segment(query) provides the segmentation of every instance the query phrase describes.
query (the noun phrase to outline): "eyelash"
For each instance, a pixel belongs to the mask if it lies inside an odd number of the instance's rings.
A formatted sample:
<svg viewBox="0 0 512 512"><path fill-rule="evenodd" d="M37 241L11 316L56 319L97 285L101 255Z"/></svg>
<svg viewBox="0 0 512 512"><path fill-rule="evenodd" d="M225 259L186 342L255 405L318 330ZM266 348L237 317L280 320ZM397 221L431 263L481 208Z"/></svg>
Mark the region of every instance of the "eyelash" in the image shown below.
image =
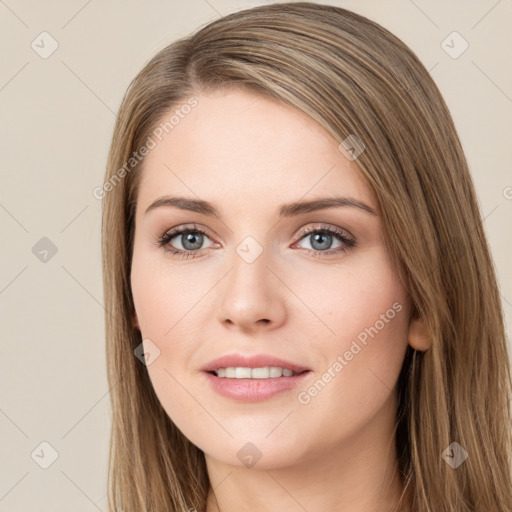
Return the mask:
<svg viewBox="0 0 512 512"><path fill-rule="evenodd" d="M298 241L313 233L325 233L332 235L340 241L345 244L345 247L323 251L311 249L304 249L310 255L317 257L322 257L337 253L347 252L351 249L356 246L356 240L347 236L342 230L324 225L321 225L320 228L305 228L300 231L298 235ZM206 232L195 225L192 227L183 227L174 229L165 233L161 236L157 238L156 243L159 247L163 247L176 257L186 259L195 258L200 250L193 251L177 249L170 245L170 241L177 236L193 233L199 233L210 238Z"/></svg>

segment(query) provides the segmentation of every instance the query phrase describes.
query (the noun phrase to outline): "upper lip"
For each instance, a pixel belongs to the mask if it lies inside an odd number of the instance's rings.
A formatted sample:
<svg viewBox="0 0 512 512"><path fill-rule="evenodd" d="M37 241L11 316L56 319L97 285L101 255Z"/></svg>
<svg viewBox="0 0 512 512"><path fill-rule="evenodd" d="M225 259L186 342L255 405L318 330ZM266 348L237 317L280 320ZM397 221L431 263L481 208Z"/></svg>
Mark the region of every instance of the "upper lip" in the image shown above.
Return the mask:
<svg viewBox="0 0 512 512"><path fill-rule="evenodd" d="M231 354L227 354L211 361L201 368L202 371L208 372L215 371L220 368L237 367L255 368L266 367L278 367L290 369L296 373L301 373L310 369L308 368L282 359L271 355L261 354L253 355Z"/></svg>

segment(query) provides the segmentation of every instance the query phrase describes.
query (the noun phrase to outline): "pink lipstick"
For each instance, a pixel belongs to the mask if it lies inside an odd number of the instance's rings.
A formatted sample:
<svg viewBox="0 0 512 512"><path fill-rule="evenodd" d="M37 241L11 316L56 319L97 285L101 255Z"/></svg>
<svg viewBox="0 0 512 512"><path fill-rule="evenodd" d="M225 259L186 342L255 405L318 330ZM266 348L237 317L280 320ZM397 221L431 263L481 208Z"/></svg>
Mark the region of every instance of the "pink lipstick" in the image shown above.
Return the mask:
<svg viewBox="0 0 512 512"><path fill-rule="evenodd" d="M301 384L311 372L309 368L274 356L266 355L252 355L230 354L211 361L201 369L212 388L220 395L234 400L246 402L255 402L268 399L280 393L291 390Z"/></svg>

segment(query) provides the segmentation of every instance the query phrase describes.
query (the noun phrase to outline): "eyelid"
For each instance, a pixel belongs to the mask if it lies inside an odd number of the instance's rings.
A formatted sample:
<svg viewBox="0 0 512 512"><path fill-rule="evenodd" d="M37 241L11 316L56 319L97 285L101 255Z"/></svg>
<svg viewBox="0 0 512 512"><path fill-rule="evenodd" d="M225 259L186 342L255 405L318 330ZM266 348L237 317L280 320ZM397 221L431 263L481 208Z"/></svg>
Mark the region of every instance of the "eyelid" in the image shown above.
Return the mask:
<svg viewBox="0 0 512 512"><path fill-rule="evenodd" d="M333 232L337 234L354 242L357 240L348 230L336 226L323 223L319 223L321 226L314 227L310 226L306 227L300 229L296 236L300 240L304 236L314 232L322 231Z"/></svg>
<svg viewBox="0 0 512 512"><path fill-rule="evenodd" d="M213 243L217 243L215 238L208 229L203 226L194 223L184 224L178 225L165 231L162 236L169 236L170 238L174 238L180 235L186 234L188 232L198 232L208 237Z"/></svg>
<svg viewBox="0 0 512 512"><path fill-rule="evenodd" d="M298 239L311 232L324 230L333 231L345 235L349 238L355 240L355 238L347 229L324 223L318 222L317 223L313 222L312 224L318 224L314 226L308 225L299 229L299 230L294 237ZM209 229L196 223L188 223L184 224L179 224L169 229L165 230L164 234L169 234L174 233L179 234L183 231L188 231L186 230L203 232L210 238L215 239L215 236L211 234Z"/></svg>
<svg viewBox="0 0 512 512"><path fill-rule="evenodd" d="M357 240L350 232L343 228L323 223L318 223L320 226L311 225L301 228L298 233L293 237L298 239L293 243L292 247L303 240L307 235L318 232L326 232L340 241L345 247L330 249L324 251L313 249L301 249L318 258L325 257L345 252L357 245ZM212 242L212 245L218 244L211 235L208 229L195 223L191 223L176 226L165 231L162 236L158 236L154 244L173 254L177 257L198 257L206 248L194 250L179 249L171 246L170 242L172 239L190 232L197 232L207 236Z"/></svg>
<svg viewBox="0 0 512 512"><path fill-rule="evenodd" d="M215 238L209 229L201 225L194 223L188 223L184 224L179 224L174 227L167 229L163 234L172 234L178 235L184 232L190 231L194 232L195 231L200 232L206 234L210 238Z"/></svg>

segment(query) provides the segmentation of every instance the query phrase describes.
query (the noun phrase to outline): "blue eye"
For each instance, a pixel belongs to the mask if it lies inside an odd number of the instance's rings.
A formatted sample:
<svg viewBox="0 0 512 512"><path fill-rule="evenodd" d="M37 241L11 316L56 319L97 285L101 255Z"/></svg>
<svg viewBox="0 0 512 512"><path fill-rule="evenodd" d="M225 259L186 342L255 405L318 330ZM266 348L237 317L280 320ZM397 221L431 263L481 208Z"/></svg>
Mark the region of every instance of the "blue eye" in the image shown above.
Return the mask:
<svg viewBox="0 0 512 512"><path fill-rule="evenodd" d="M303 229L299 234L299 241L304 240L310 240L311 249L305 248L308 253L316 257L338 253L346 252L357 244L355 239L345 231L338 228L321 225L320 227ZM211 240L205 231L194 225L194 226L183 227L177 228L165 233L157 239L157 245L164 248L177 257L182 258L192 258L196 257L201 249L205 239ZM171 242L175 239L179 240L182 248L175 247ZM338 248L332 248L333 239L339 242Z"/></svg>
<svg viewBox="0 0 512 512"><path fill-rule="evenodd" d="M306 248L309 254L318 257L334 254L347 251L356 245L355 239L345 231L338 228L329 227L325 225L321 225L320 228L308 228L299 232L300 240L309 240L311 249ZM333 239L337 240L340 244L337 248L332 248Z"/></svg>
<svg viewBox="0 0 512 512"><path fill-rule="evenodd" d="M195 227L187 227L177 228L165 233L159 238L157 243L160 247L164 247L170 252L180 257L194 257L194 253L200 250L205 238L209 237L202 229ZM170 242L175 238L181 241L182 249L174 247Z"/></svg>

